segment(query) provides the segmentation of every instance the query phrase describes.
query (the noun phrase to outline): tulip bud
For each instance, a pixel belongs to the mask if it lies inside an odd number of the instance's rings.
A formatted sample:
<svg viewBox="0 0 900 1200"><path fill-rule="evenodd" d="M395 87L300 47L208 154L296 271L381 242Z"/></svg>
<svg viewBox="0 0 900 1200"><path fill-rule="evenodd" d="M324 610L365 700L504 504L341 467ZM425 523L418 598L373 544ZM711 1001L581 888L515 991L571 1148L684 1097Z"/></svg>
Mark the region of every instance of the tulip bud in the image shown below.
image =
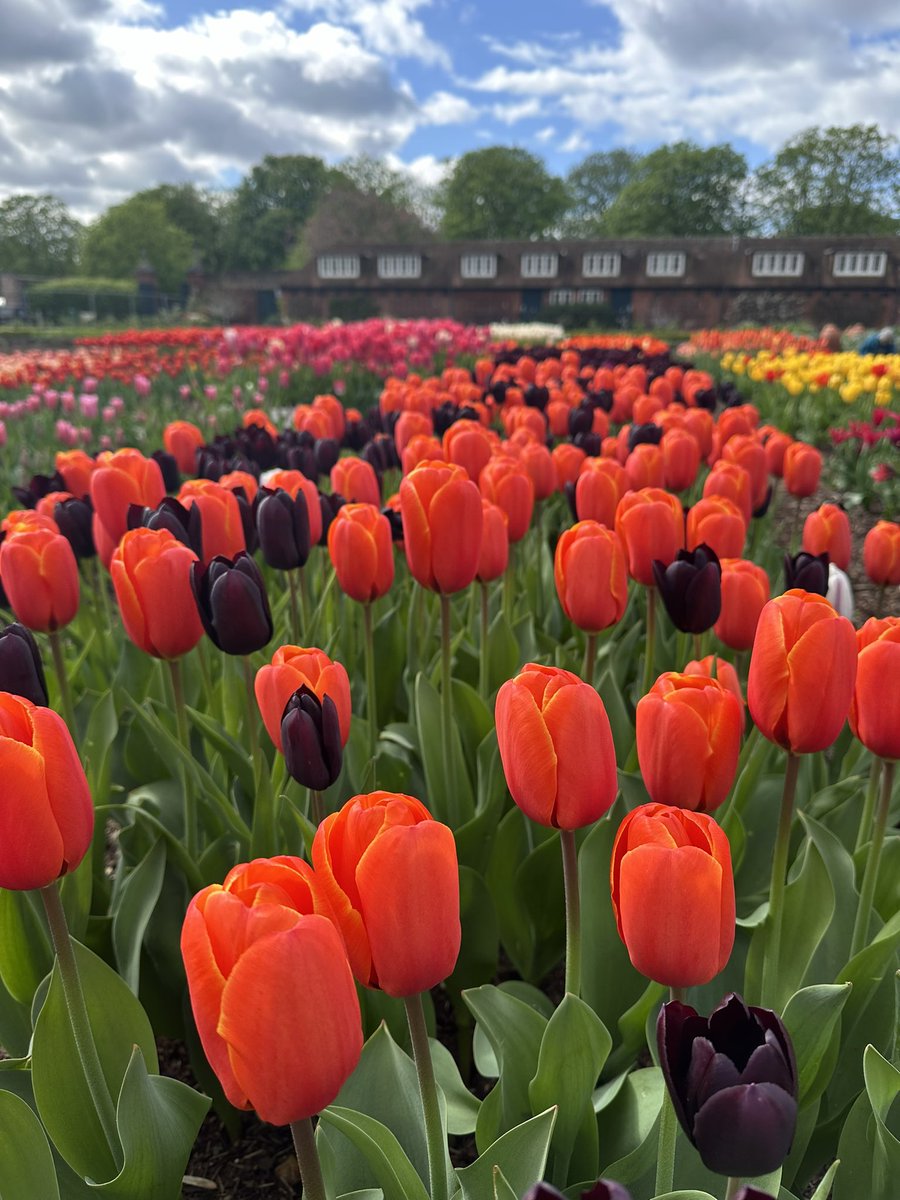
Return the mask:
<svg viewBox="0 0 900 1200"><path fill-rule="evenodd" d="M53 515L60 531L69 542L77 559L82 560L97 556L92 530L93 508L89 498L80 499L71 497L55 503Z"/></svg>
<svg viewBox="0 0 900 1200"><path fill-rule="evenodd" d="M890 617L881 619L871 617L856 634L858 649L858 669L849 716L850 727L855 736L875 755L890 760L900 759L900 691L895 684L900 675L900 618ZM890 680L895 686L884 686Z"/></svg>
<svg viewBox="0 0 900 1200"><path fill-rule="evenodd" d="M342 763L342 743L339 717L335 703L327 694L321 702L313 690L304 684L292 694L285 708L281 723L281 740L288 773L301 785L320 792L334 783L340 774Z"/></svg>
<svg viewBox="0 0 900 1200"><path fill-rule="evenodd" d="M794 556L785 553L784 561L785 581L785 590L798 589L824 596L828 591L829 559L827 552L815 555L802 551Z"/></svg>
<svg viewBox="0 0 900 1200"><path fill-rule="evenodd" d="M667 566L655 559L653 563L653 575L667 612L676 627L683 632L701 634L713 626L721 613L721 567L717 555L708 545L702 543L692 550L679 550L673 563Z"/></svg>
<svg viewBox="0 0 900 1200"><path fill-rule="evenodd" d="M588 1190L581 1193L580 1200L631 1200L631 1194L622 1184L616 1181L599 1179L595 1185Z"/></svg>
<svg viewBox="0 0 900 1200"><path fill-rule="evenodd" d="M300 490L294 499L284 490L273 491L265 488L260 491L256 507L256 523L262 557L268 565L278 570L289 571L305 565L310 553L310 526L306 496Z"/></svg>
<svg viewBox="0 0 900 1200"><path fill-rule="evenodd" d="M797 1067L790 1038L780 1018L770 1010L747 1006L741 997L731 993L723 999L707 1020L690 1006L674 1000L663 1005L656 1025L660 1063L679 1122L709 1171L733 1177L749 1177L767 1174L781 1166L789 1153L796 1125L798 1084Z"/></svg>
<svg viewBox="0 0 900 1200"><path fill-rule="evenodd" d="M322 530L318 543L322 546L327 546L329 529L338 512L348 501L338 493L332 492L331 494L319 493L319 500Z"/></svg>
<svg viewBox="0 0 900 1200"><path fill-rule="evenodd" d="M677 497L659 488L648 488L623 495L616 511L615 528L625 546L629 567L629 574L638 582L646 586L652 586L654 582L652 562L657 559L667 566L674 561L678 550L684 546L684 525L682 505Z"/></svg>
<svg viewBox="0 0 900 1200"><path fill-rule="evenodd" d="M163 450L157 450L152 452L150 457L155 460L160 470L165 487L167 492L175 492L181 487L181 476L176 459L173 455ZM190 473L194 473L196 469L196 464Z"/></svg>
<svg viewBox="0 0 900 1200"><path fill-rule="evenodd" d="M202 515L199 505L193 505L188 509L178 500L173 497L167 496L154 508L130 505L128 510L127 521L128 530L144 527L153 530L166 529L180 542L190 548L199 558L202 554Z"/></svg>
<svg viewBox="0 0 900 1200"><path fill-rule="evenodd" d="M721 587L722 595L722 609L714 628L717 637L727 646L736 650L745 650L752 646L760 614L770 597L770 585L766 571L755 563L737 558L727 558L721 561L722 573Z"/></svg>
<svg viewBox="0 0 900 1200"><path fill-rule="evenodd" d="M43 666L37 644L30 630L18 623L13 623L0 630L0 691L23 697L42 708L48 706L48 696Z"/></svg>
<svg viewBox="0 0 900 1200"><path fill-rule="evenodd" d="M360 603L369 603L388 592L394 580L394 562L390 523L373 504L352 503L342 506L328 530L328 550L341 589L346 595Z"/></svg>
<svg viewBox="0 0 900 1200"><path fill-rule="evenodd" d="M785 451L783 462L783 475L785 487L790 494L798 498L803 498L811 495L815 492L818 485L822 467L822 454L814 447L802 442L794 442Z"/></svg>
<svg viewBox="0 0 900 1200"><path fill-rule="evenodd" d="M855 608L853 589L847 574L833 563L829 563L828 572L828 587L826 593L826 598L840 615L852 620Z"/></svg>
<svg viewBox="0 0 900 1200"><path fill-rule="evenodd" d="M554 560L554 578L560 603L567 617L579 628L590 633L596 633L618 622L624 614L628 597L628 581L624 548L618 534L596 521L584 520L563 532L557 544Z"/></svg>
<svg viewBox="0 0 900 1200"><path fill-rule="evenodd" d="M424 461L400 483L400 501L404 530L404 541L410 572L420 585L448 595L464 589L472 583L478 568L482 538L483 508L482 495L461 466L439 462ZM523 469L522 481L533 501L533 484Z"/></svg>
<svg viewBox="0 0 900 1200"><path fill-rule="evenodd" d="M207 633L218 648L229 654L246 655L260 649L270 641L274 631L265 585L258 567L250 555L242 551L232 560L217 556L206 568L198 561L191 565L191 585L202 623Z"/></svg>
<svg viewBox="0 0 900 1200"><path fill-rule="evenodd" d="M810 554L815 555L827 552L829 560L843 571L847 569L851 556L852 543L849 519L844 509L834 504L825 503L807 516L803 530L802 549Z"/></svg>
<svg viewBox="0 0 900 1200"><path fill-rule="evenodd" d="M863 553L864 569L871 582L881 586L895 586L900 584L900 525L883 520L878 522L867 534L864 542Z"/></svg>
<svg viewBox="0 0 900 1200"><path fill-rule="evenodd" d="M59 533L46 528L34 528L11 533L0 546L0 572L11 607L18 621L35 631L44 632L54 631L74 620L79 604L79 580L77 563L70 543Z"/></svg>

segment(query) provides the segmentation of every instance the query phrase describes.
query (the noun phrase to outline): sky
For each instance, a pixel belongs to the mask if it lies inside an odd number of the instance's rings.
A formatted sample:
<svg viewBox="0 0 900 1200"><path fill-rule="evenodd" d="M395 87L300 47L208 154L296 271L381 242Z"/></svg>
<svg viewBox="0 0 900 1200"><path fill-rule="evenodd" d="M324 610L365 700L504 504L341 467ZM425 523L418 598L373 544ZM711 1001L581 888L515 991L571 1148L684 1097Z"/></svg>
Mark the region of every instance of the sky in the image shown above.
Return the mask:
<svg viewBox="0 0 900 1200"><path fill-rule="evenodd" d="M480 0L283 0L278 4L216 0L0 0L0 198L16 192L52 192L84 219L156 182L192 182L211 187L229 187L266 154L315 153L331 163L360 152L383 157L427 183L435 182L466 151L497 144L521 146L538 154L561 175L589 153L622 145L644 150L683 138L707 145L729 140L755 165L809 125L875 124L900 136L900 2L887 0Z"/></svg>

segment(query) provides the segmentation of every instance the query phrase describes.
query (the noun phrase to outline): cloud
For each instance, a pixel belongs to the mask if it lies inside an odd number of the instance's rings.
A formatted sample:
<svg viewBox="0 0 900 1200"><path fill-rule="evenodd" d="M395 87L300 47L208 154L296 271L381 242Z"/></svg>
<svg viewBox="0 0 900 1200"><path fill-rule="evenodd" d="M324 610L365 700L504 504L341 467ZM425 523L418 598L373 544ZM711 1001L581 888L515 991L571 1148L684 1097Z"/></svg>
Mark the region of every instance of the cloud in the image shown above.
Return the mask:
<svg viewBox="0 0 900 1200"><path fill-rule="evenodd" d="M421 115L426 124L439 125L445 125L466 123L472 120L478 115L479 111L471 102L464 97L443 91L439 91L430 96L421 106Z"/></svg>
<svg viewBox="0 0 900 1200"><path fill-rule="evenodd" d="M414 15L419 9L431 7L431 0L285 0L286 11L320 14L330 21L353 27L366 47L388 58L411 58L429 64L450 68L450 59L446 50L428 36L421 20Z"/></svg>

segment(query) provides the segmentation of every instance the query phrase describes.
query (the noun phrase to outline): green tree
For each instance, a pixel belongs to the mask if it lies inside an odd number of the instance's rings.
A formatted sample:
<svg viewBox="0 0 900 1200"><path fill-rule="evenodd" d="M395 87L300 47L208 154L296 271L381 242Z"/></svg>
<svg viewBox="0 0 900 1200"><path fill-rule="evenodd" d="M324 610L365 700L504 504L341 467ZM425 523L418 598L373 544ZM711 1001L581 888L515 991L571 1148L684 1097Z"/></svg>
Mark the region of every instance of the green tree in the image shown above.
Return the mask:
<svg viewBox="0 0 900 1200"><path fill-rule="evenodd" d="M50 195L19 194L9 197L0 204L0 269L23 275L53 276L70 273L77 262L78 241L82 228L62 201Z"/></svg>
<svg viewBox="0 0 900 1200"><path fill-rule="evenodd" d="M281 156L267 155L239 184L228 210L225 243L225 263L231 269L276 269L283 266L291 247L331 182L333 172L318 157L297 155Z"/></svg>
<svg viewBox="0 0 900 1200"><path fill-rule="evenodd" d="M133 276L140 263L147 261L155 271L162 292L177 293L195 256L191 237L168 218L164 201L138 194L108 210L88 227L83 240L82 259L84 273L88 276L127 279Z"/></svg>
<svg viewBox="0 0 900 1200"><path fill-rule="evenodd" d="M288 255L287 266L299 268L324 250L340 245L348 246L365 242L371 243L396 244L417 243L431 239L433 235L416 214L380 195L360 190L346 177L339 177L319 203Z"/></svg>
<svg viewBox="0 0 900 1200"><path fill-rule="evenodd" d="M636 166L633 177L622 189L605 214L603 230L613 236L707 236L750 232L746 206L747 163L744 157L727 144L703 148L688 141L660 147L643 157Z"/></svg>
<svg viewBox="0 0 900 1200"><path fill-rule="evenodd" d="M567 236L582 238L602 234L604 230L603 218L622 190L633 179L640 157L633 151L621 147L610 151L593 153L571 168L565 180L571 202L562 223L562 231Z"/></svg>
<svg viewBox="0 0 900 1200"><path fill-rule="evenodd" d="M191 184L163 184L136 194L141 197L162 203L168 220L191 238L195 254L206 271L214 273L222 269L224 258L225 213L229 198L228 194L206 191Z"/></svg>
<svg viewBox="0 0 900 1200"><path fill-rule="evenodd" d="M541 159L523 149L495 146L463 154L439 189L439 203L443 210L441 232L449 239L537 238L556 231L568 205L568 195L563 180L549 173Z"/></svg>
<svg viewBox="0 0 900 1200"><path fill-rule="evenodd" d="M900 226L900 164L895 137L881 133L876 125L856 125L847 127L811 128L787 142L771 161L756 172L759 206L773 232L802 235L833 234L872 234L897 231Z"/></svg>

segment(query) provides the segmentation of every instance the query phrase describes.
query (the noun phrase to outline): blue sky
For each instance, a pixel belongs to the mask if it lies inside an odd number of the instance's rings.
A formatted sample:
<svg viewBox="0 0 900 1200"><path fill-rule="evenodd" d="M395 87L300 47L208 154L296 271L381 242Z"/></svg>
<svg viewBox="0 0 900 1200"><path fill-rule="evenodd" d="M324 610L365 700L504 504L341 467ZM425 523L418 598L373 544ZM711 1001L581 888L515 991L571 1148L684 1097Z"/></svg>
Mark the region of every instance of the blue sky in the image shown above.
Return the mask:
<svg viewBox="0 0 900 1200"><path fill-rule="evenodd" d="M493 144L520 145L541 155L553 171L563 173L589 153L619 145L644 149L683 138L706 145L729 140L755 165L808 125L878 123L885 132L900 133L900 7L896 0L481 0L282 0L274 5L250 0L0 0L0 196L19 191L53 191L85 217L157 181L231 184L266 153L316 153L331 163L360 152L383 156L424 182L433 182L465 151Z"/></svg>

